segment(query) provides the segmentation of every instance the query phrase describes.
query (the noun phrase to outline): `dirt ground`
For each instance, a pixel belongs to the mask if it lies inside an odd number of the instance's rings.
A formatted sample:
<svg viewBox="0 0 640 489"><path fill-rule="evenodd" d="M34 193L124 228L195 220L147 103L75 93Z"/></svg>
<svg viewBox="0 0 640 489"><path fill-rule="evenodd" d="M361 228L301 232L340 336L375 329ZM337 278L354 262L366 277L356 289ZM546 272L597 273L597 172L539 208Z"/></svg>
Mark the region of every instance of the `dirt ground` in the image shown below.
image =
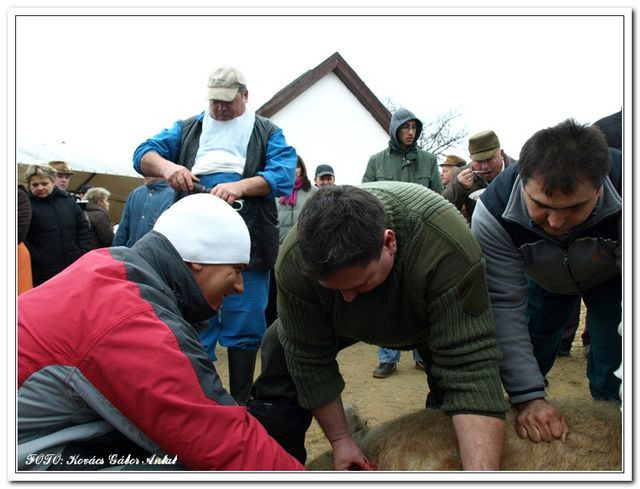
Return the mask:
<svg viewBox="0 0 640 489"><path fill-rule="evenodd" d="M426 377L423 371L415 368L411 352L403 352L396 372L386 379L376 379L372 377L372 371L377 365L377 347L360 342L338 353L338 361L346 386L342 394L343 403L355 404L369 427L420 409L424 406L427 391ZM549 397L581 398L590 399L586 374L586 360L580 336L582 334L584 317L576 334L570 357L558 357L547 378L549 382L547 393ZM328 450L330 446L315 419L307 433L306 444L309 461ZM227 385L228 374L226 349L218 349L216 367L224 385ZM256 376L260 369L259 361L256 367Z"/></svg>

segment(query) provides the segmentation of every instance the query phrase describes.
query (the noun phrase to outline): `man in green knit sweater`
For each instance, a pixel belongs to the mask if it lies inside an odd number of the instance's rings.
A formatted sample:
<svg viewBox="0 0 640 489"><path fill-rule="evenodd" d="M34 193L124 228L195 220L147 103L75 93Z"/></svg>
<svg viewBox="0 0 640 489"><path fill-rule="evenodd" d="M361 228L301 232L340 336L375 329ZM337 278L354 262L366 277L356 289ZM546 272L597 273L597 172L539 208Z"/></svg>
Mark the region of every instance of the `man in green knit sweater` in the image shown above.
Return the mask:
<svg viewBox="0 0 640 489"><path fill-rule="evenodd" d="M304 435L314 415L332 445L335 470L368 467L368 462L348 432L341 397L344 384L336 358L338 351L359 341L402 350L417 349L425 364L429 385L426 407L440 408L451 415L465 470L499 470L502 445L504 412L509 409L502 392L498 368L499 354L485 281L484 262L480 249L460 213L436 193L414 183L374 182L357 187L338 186L321 189L304 206L297 225L283 242L276 266L279 317L262 341L262 373L254 384L248 409L281 445L300 460L305 462Z"/></svg>

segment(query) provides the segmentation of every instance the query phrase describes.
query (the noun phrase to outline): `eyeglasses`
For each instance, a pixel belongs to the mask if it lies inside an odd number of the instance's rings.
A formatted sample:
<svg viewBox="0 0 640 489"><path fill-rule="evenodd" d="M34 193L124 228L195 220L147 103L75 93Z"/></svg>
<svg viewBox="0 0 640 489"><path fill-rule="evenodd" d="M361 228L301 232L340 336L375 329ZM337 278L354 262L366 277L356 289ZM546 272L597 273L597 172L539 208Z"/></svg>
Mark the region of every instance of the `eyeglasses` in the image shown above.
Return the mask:
<svg viewBox="0 0 640 489"><path fill-rule="evenodd" d="M58 171L57 176L60 178L71 178L72 174L73 173L59 172Z"/></svg>

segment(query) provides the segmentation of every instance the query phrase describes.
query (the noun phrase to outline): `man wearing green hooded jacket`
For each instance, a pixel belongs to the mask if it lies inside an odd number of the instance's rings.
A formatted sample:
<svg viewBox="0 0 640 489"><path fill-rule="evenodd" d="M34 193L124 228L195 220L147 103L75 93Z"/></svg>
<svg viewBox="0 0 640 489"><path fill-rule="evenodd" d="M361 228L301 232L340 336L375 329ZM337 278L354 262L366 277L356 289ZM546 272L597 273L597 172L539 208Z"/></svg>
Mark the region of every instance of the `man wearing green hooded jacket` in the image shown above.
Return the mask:
<svg viewBox="0 0 640 489"><path fill-rule="evenodd" d="M387 148L371 156L361 183L390 180L420 184L440 194L444 189L440 175L436 156L417 147L417 142L422 131L422 122L410 111L402 107L395 111L391 119L389 130L390 140ZM386 348L380 348L378 354L379 365L373 372L373 378L386 378L396 370L400 357L400 351ZM416 368L423 368L423 363L415 349L413 355Z"/></svg>
<svg viewBox="0 0 640 489"><path fill-rule="evenodd" d="M422 131L422 122L410 111L404 108L399 108L392 116L389 129L390 140L387 148L371 156L362 180L363 183L377 181L393 180L420 184L438 193L443 192L443 187L439 173L436 156L417 147L417 142Z"/></svg>

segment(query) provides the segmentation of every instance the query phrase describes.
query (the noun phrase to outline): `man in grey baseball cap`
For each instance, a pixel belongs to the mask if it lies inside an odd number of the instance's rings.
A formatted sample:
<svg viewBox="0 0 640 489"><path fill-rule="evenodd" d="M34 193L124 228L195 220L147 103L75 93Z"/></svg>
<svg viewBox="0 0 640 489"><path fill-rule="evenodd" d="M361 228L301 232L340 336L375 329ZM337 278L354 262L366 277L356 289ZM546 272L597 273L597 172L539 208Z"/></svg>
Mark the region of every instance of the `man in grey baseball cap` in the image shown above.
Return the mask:
<svg viewBox="0 0 640 489"><path fill-rule="evenodd" d="M230 102L234 100L242 89L246 87L246 82L242 73L234 67L228 66L222 66L213 71L210 75L207 83L209 100L220 100L226 102Z"/></svg>
<svg viewBox="0 0 640 489"><path fill-rule="evenodd" d="M251 237L251 261L243 272L244 290L243 294L225 297L220 313L211 320L209 329L199 335L211 360L217 360L215 350L217 343L228 348L230 392L239 404L244 404L253 380L256 357L266 326L264 315L268 297L270 271L274 266L279 246L279 235L275 197L290 195L293 190L297 157L295 149L287 144L281 129L267 119L247 110L248 94L246 79L239 69L232 66L224 65L213 70L208 77L206 91L207 111L185 120L178 121L169 129L164 130L141 144L134 153L134 169L145 176L163 177L176 192L178 200L193 190L195 182L201 184L205 190L235 206L247 224Z"/></svg>

